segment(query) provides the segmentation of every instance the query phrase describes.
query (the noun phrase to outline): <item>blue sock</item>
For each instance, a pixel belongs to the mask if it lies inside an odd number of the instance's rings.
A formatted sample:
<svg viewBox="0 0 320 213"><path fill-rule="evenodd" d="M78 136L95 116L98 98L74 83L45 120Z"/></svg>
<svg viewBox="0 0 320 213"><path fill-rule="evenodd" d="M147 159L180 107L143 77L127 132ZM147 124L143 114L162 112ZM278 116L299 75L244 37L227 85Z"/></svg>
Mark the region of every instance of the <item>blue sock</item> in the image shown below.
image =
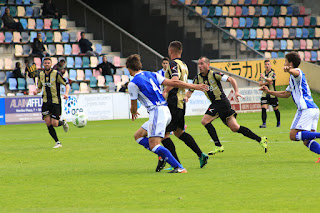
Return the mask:
<svg viewBox="0 0 320 213"><path fill-rule="evenodd" d="M152 151L160 156L168 162L172 167L177 168L175 167L183 168L183 167L172 155L170 151L166 148L160 145L155 146L152 150Z"/></svg>
<svg viewBox="0 0 320 213"><path fill-rule="evenodd" d="M316 154L320 154L320 144L313 140L312 140L310 141L309 141L308 145L307 145L309 149L313 152L318 153Z"/></svg>
<svg viewBox="0 0 320 213"><path fill-rule="evenodd" d="M320 138L320 133L316 132L304 131L300 131L302 132L298 132L296 135L296 139L299 140L303 140L303 141L307 140L311 140L316 138Z"/></svg>
<svg viewBox="0 0 320 213"><path fill-rule="evenodd" d="M146 137L142 137L144 138L140 138L136 140L139 144L143 146L147 149L150 150L149 143L149 139Z"/></svg>

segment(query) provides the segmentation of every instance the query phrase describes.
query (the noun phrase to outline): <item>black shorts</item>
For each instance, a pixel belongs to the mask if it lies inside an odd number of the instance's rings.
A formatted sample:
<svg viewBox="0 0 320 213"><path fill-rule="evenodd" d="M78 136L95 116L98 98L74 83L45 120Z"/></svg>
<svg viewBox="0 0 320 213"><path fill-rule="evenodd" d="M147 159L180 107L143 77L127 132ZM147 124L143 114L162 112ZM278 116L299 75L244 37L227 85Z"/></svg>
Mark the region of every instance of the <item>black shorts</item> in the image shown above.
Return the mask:
<svg viewBox="0 0 320 213"><path fill-rule="evenodd" d="M182 109L175 107L169 107L170 112L172 117L171 121L167 127L166 128L166 132L169 132L177 130L179 128L183 130L184 130L185 124L185 118L184 120L185 112L185 107L184 105L184 109Z"/></svg>
<svg viewBox="0 0 320 213"><path fill-rule="evenodd" d="M261 97L261 105L267 104L273 106L271 107L276 107L280 104L278 104L278 100L277 97L273 98L271 98L269 94L265 97Z"/></svg>
<svg viewBox="0 0 320 213"><path fill-rule="evenodd" d="M59 120L60 120L61 112L61 104L45 103L43 103L42 110L42 119L43 119L47 116L49 116L54 119Z"/></svg>
<svg viewBox="0 0 320 213"><path fill-rule="evenodd" d="M221 120L222 120L225 125L227 125L226 120L227 122L227 118L231 117L233 114L236 118L237 114L233 109L232 109L229 101L227 100L225 101L218 101L217 103L211 104L205 114L209 115L213 117L215 116L219 116Z"/></svg>

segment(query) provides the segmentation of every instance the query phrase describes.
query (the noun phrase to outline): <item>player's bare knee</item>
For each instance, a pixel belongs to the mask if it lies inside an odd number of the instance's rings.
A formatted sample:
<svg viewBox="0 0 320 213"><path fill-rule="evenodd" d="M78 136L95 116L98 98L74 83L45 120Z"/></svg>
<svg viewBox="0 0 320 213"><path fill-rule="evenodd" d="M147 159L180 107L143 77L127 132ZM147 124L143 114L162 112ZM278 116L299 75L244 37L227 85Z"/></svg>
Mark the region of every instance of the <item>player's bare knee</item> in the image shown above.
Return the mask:
<svg viewBox="0 0 320 213"><path fill-rule="evenodd" d="M237 132L239 129L239 127L233 126L230 127L230 128L232 132Z"/></svg>
<svg viewBox="0 0 320 213"><path fill-rule="evenodd" d="M209 122L205 120L201 120L201 124L204 126L206 126Z"/></svg>
<svg viewBox="0 0 320 213"><path fill-rule="evenodd" d="M290 137L289 135L290 140L294 141L298 141L296 139L296 135L295 134L291 134L290 132Z"/></svg>

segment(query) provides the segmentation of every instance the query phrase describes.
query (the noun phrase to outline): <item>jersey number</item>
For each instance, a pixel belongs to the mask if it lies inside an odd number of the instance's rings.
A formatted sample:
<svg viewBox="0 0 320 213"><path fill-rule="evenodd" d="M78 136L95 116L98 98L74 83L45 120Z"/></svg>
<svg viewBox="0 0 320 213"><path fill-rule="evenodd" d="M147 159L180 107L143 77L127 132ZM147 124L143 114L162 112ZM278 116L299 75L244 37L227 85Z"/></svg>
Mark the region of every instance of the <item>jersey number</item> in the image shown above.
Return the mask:
<svg viewBox="0 0 320 213"><path fill-rule="evenodd" d="M154 91L158 91L161 95L161 91L160 90L151 78L150 77L150 82L152 86Z"/></svg>

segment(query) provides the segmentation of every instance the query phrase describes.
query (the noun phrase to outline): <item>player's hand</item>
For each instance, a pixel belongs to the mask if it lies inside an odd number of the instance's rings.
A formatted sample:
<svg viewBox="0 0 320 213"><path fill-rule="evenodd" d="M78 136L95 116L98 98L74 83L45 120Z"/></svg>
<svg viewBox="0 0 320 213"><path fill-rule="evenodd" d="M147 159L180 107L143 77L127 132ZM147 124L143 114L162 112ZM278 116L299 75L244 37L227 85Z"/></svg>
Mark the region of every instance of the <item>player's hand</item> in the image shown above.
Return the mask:
<svg viewBox="0 0 320 213"><path fill-rule="evenodd" d="M258 89L261 90L267 93L269 92L269 90L267 86L263 86L260 88Z"/></svg>
<svg viewBox="0 0 320 213"><path fill-rule="evenodd" d="M167 97L167 92L163 91L162 94L162 95L164 98L165 100Z"/></svg>
<svg viewBox="0 0 320 213"><path fill-rule="evenodd" d="M243 100L245 97L237 92L236 91L235 96L239 101L238 97L242 98Z"/></svg>
<svg viewBox="0 0 320 213"><path fill-rule="evenodd" d="M183 100L186 104L187 103L189 99L186 95Z"/></svg>
<svg viewBox="0 0 320 213"><path fill-rule="evenodd" d="M285 72L289 72L291 68L290 66L285 66L283 67L284 71Z"/></svg>
<svg viewBox="0 0 320 213"><path fill-rule="evenodd" d="M198 85L194 85L196 86L196 90L200 90L204 92L208 91L209 89L208 85L204 84L196 84Z"/></svg>
<svg viewBox="0 0 320 213"><path fill-rule="evenodd" d="M63 97L66 101L68 98L68 94L64 94Z"/></svg>
<svg viewBox="0 0 320 213"><path fill-rule="evenodd" d="M33 95L38 95L36 94L38 93L36 89L34 92L33 90Z"/></svg>
<svg viewBox="0 0 320 213"><path fill-rule="evenodd" d="M260 77L263 78L265 77L263 73L260 73Z"/></svg>
<svg viewBox="0 0 320 213"><path fill-rule="evenodd" d="M140 115L137 111L136 113L132 113L132 121L133 121L138 118L138 115Z"/></svg>

